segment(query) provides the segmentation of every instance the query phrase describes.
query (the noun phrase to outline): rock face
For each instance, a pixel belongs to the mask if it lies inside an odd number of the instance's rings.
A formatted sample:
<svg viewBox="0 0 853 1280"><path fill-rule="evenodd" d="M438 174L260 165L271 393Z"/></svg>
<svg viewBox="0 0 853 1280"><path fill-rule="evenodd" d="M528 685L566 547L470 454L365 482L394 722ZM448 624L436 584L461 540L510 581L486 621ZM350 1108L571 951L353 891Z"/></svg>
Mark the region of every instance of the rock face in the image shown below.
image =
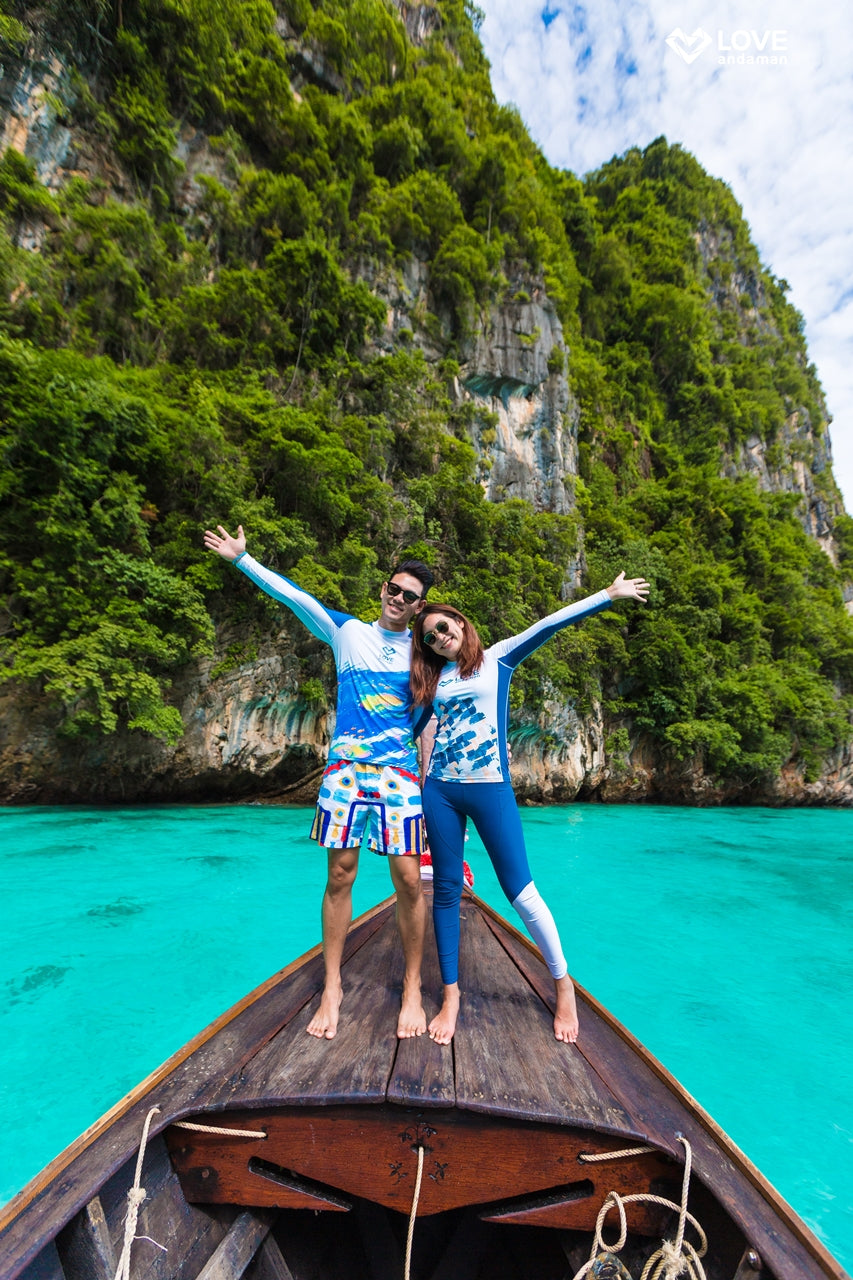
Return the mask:
<svg viewBox="0 0 853 1280"><path fill-rule="evenodd" d="M572 398L564 371L567 358L561 326L551 303L543 291L535 287L529 297L525 293L499 308L492 308L478 330L456 386L457 395L480 404L496 419L495 427L475 434L473 441L481 459L481 478L487 497L493 501L517 497L527 500L537 509L566 515L573 507L572 477L577 476L577 406Z"/></svg>
<svg viewBox="0 0 853 1280"><path fill-rule="evenodd" d="M70 73L55 54L46 61L23 66L18 74L13 73L3 74L5 69L0 65L0 110L4 119L0 136L0 151L12 147L34 161L39 179L50 188L59 185L61 171L73 169L74 159L71 153L72 131L58 120L56 101L70 101L73 97Z"/></svg>
<svg viewBox="0 0 853 1280"><path fill-rule="evenodd" d="M841 514L841 504L828 499L816 487L815 476L831 469L831 449L828 435L816 433L805 411L795 411L786 421L772 452L759 436L752 436L738 448L736 454L726 456L723 472L728 478L750 473L762 489L773 492L790 492L802 495L797 512L806 532L818 542L829 557L835 562L836 554L832 532L832 520Z"/></svg>
<svg viewBox="0 0 853 1280"><path fill-rule="evenodd" d="M717 784L703 772L699 761L687 760L676 766L662 759L648 743L641 740L632 744L629 752L610 759L601 774L595 798L608 802L635 803L651 802L689 805L698 807L731 804L754 804L774 807L789 806L829 806L848 807L853 805L853 752L848 748L838 751L826 762L821 777L809 781L801 769L788 765L775 781Z"/></svg>
<svg viewBox="0 0 853 1280"><path fill-rule="evenodd" d="M746 474L753 476L763 490L774 492L790 492L802 495L797 514L807 533L817 541L833 562L838 562L832 532L832 522L844 512L841 497L831 477L831 443L823 423L813 423L804 409L797 409L791 413L773 441L753 435L724 457L722 473L731 478ZM774 334L766 312L768 300L763 282L755 272L731 265L736 259L731 233L703 224L696 235L696 243L700 258L708 273L711 297L717 307L739 315L743 324L757 334ZM829 496L818 488L816 477L829 478ZM714 265L723 260L727 269L723 274ZM829 420L825 405L821 405L825 423Z"/></svg>
<svg viewBox="0 0 853 1280"><path fill-rule="evenodd" d="M312 803L334 729L333 713L308 705L298 692L292 634L284 630L264 644L256 659L217 675L213 660L186 667L173 692L185 726L184 736L173 747L141 734L124 732L99 740L67 739L58 732L59 719L31 687L0 685L0 801L7 803L77 803L233 799L274 793L296 803Z"/></svg>

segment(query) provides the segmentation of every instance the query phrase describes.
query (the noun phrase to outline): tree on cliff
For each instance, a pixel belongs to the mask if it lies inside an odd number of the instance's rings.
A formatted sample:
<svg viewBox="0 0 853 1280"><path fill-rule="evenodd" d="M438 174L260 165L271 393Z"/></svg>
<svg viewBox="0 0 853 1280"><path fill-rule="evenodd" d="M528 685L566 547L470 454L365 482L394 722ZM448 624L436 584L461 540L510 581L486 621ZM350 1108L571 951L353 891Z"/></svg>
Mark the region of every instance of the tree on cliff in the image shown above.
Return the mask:
<svg viewBox="0 0 853 1280"><path fill-rule="evenodd" d="M213 619L261 634L270 617L202 556L197 532L212 516L248 526L257 555L356 614L369 609L385 564L404 550L429 560L487 638L558 606L572 561L595 590L625 564L654 583L652 606L642 617L597 619L526 668L513 692L516 732L547 743L546 695L585 711L602 700L614 743L644 737L664 762L688 761L746 790L792 762L810 778L852 735L853 628L841 601L852 541L828 464L824 399L784 286L761 265L733 194L680 148L658 138L583 179L550 168L514 111L495 104L470 4L443 0L421 13L414 38L385 0L188 3L184 0L0 5L6 80L61 62L37 104L44 126L67 131L74 150L43 186L32 159L11 148L0 161L0 591L4 600L3 675L34 682L62 709L62 731L70 736L141 731L175 742L183 727L168 690L178 667L213 651ZM488 314L536 294L552 305L566 341L545 354L551 381L567 376L578 411L579 476L567 478L570 515L485 499L477 471L489 462L490 402L457 390ZM778 483L760 485L741 462L756 447ZM389 301L410 289L409 323L386 327ZM313 697L326 674L316 653L301 657ZM806 497L792 480L795 463L810 477Z"/></svg>

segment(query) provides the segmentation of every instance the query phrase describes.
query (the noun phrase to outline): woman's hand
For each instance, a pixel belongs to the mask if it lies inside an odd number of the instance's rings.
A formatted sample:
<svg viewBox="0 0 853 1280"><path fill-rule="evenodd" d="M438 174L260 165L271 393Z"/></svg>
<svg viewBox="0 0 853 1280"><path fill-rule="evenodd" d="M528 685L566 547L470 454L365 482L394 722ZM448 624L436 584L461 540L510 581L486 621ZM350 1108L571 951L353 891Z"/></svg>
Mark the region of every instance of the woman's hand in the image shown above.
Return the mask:
<svg viewBox="0 0 853 1280"><path fill-rule="evenodd" d="M623 570L606 590L612 600L621 599L634 599L642 602L646 601L650 589L647 581L641 578L626 579Z"/></svg>
<svg viewBox="0 0 853 1280"><path fill-rule="evenodd" d="M206 548L216 552L229 561L233 561L246 551L246 540L242 525L238 525L237 536L232 536L221 526L217 526L218 534L209 530L205 531L203 540Z"/></svg>

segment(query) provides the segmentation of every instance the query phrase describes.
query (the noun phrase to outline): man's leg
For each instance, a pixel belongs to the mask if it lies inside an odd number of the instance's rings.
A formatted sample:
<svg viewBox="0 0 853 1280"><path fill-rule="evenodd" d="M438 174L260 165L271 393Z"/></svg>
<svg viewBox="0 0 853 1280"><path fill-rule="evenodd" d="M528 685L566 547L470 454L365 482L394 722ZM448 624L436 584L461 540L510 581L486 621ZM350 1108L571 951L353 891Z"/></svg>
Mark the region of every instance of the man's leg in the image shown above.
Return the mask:
<svg viewBox="0 0 853 1280"><path fill-rule="evenodd" d="M328 862L328 876L322 904L322 931L325 968L325 984L319 1009L306 1028L307 1032L315 1037L330 1039L336 1035L340 1007L342 1000L341 963L347 932L352 919L352 886L356 876L359 852L358 848L344 849L331 849L327 850Z"/></svg>
<svg viewBox="0 0 853 1280"><path fill-rule="evenodd" d="M391 854L388 859L390 872L397 896L396 917L403 948L405 963L402 1004L396 1034L401 1038L422 1035L426 1030L426 1017L422 1002L421 979L426 913L426 907L421 881L419 856L406 854L396 855Z"/></svg>

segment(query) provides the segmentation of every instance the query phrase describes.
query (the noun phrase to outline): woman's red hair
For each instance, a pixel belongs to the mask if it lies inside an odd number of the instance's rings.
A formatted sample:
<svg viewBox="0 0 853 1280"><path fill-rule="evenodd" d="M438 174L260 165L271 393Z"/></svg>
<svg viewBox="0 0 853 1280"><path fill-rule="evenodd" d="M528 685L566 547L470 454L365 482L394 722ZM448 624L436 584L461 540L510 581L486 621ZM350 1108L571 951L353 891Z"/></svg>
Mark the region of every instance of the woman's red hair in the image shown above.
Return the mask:
<svg viewBox="0 0 853 1280"><path fill-rule="evenodd" d="M463 636L460 651L456 661L461 678L467 678L481 666L484 654L483 647L475 627L465 615L451 605L429 602L421 612L415 616L412 632L413 638L410 683L414 702L418 705L429 705L435 697L438 679L448 660L435 653L431 647L424 644L423 635L433 627L426 625L425 619L443 615L463 624Z"/></svg>

